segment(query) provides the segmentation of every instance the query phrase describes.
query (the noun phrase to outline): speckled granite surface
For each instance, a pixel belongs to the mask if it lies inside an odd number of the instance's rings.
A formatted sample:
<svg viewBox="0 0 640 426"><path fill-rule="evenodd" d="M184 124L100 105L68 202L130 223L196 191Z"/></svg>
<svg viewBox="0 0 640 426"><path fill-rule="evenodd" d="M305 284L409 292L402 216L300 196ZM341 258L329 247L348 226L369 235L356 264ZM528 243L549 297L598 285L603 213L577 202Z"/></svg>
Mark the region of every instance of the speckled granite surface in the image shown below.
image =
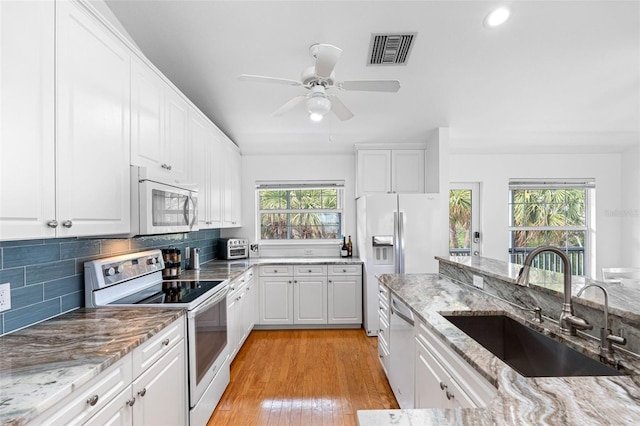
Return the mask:
<svg viewBox="0 0 640 426"><path fill-rule="evenodd" d="M156 308L103 308L99 309L80 309L5 336L0 338L0 425L26 425L32 419L61 400L75 389L87 382L184 314L183 310Z"/></svg>
<svg viewBox="0 0 640 426"><path fill-rule="evenodd" d="M497 387L497 395L486 408L447 410L372 410L358 411L359 425L439 425L443 424L482 425L640 425L640 377L634 372L640 372L640 358L618 354L617 362L627 370L635 374L628 376L544 378L524 378L454 326L440 315L462 315L505 314L563 342L585 354L597 358L597 342L583 338L560 335L557 325L548 321L540 325L529 322L530 314L488 295L479 292L469 286L456 283L446 278L433 274L383 275L379 278L395 294L408 304L419 318L472 366Z"/></svg>

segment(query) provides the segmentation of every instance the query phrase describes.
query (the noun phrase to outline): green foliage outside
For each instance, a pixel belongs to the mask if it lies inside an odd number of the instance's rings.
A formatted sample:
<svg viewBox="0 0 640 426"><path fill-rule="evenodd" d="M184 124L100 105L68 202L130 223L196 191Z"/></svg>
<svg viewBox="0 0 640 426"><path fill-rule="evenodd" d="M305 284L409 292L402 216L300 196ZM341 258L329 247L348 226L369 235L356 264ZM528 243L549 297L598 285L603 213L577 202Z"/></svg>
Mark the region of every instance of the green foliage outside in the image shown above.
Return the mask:
<svg viewBox="0 0 640 426"><path fill-rule="evenodd" d="M449 198L449 249L466 248L470 248L471 216L471 190L451 190Z"/></svg>
<svg viewBox="0 0 640 426"><path fill-rule="evenodd" d="M338 189L305 189L303 190L264 190L259 192L259 199L261 239L273 240L292 239L336 239L340 237L339 233L341 228L341 215L338 209Z"/></svg>

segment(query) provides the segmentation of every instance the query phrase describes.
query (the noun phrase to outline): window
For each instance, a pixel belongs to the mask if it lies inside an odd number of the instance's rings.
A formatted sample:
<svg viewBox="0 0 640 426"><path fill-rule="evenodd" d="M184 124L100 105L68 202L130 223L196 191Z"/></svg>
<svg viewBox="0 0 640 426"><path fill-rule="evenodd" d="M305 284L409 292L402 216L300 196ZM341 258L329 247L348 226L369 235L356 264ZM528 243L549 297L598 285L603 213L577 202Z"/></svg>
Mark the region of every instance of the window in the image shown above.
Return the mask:
<svg viewBox="0 0 640 426"><path fill-rule="evenodd" d="M509 246L510 262L522 264L527 254L535 248L544 245L555 246L565 251L571 262L573 275L584 275L588 272L589 240L590 231L589 220L590 191L595 187L594 180L583 180L555 182L531 181L509 181L509 207L510 211L509 236ZM533 266L552 271L563 272L561 259L552 253L545 253L539 255L534 261Z"/></svg>
<svg viewBox="0 0 640 426"><path fill-rule="evenodd" d="M259 235L260 240L329 240L341 238L342 226L343 184L337 183L293 183L267 184L257 184L257 195Z"/></svg>

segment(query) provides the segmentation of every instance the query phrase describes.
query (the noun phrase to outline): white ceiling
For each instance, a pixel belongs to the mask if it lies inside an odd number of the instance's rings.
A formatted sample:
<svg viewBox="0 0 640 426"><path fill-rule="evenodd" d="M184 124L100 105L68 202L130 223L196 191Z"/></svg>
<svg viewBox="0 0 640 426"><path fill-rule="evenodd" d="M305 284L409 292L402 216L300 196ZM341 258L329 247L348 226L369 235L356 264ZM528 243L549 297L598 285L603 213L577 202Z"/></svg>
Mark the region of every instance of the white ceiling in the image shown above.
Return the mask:
<svg viewBox="0 0 640 426"><path fill-rule="evenodd" d="M393 143L422 142L437 127L451 127L453 152L534 151L554 151L613 152L639 142L640 102L640 1L632 1L430 1L321 1L105 0L110 8L148 58L235 142L244 153L317 153L352 152L354 143ZM312 43L334 44L344 50L335 70L337 80L374 79L399 79L402 87L398 93L333 92L356 114L352 120L341 122L332 113L319 123L309 121L302 106L279 118L270 114L292 97L306 92L304 88L238 81L239 73L298 79L303 70L314 63L307 50ZM404 66L366 66L371 33L418 32L408 63ZM483 17L494 7L507 3L512 11L511 19L501 27L489 29L482 26Z"/></svg>

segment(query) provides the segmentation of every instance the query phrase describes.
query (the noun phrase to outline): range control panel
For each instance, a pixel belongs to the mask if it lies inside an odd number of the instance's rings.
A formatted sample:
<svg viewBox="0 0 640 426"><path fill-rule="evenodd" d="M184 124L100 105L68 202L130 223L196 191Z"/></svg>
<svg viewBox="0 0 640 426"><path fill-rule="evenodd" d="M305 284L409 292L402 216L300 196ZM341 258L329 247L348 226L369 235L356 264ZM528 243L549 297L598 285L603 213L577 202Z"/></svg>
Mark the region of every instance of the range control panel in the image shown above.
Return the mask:
<svg viewBox="0 0 640 426"><path fill-rule="evenodd" d="M128 254L86 262L84 266L85 272L85 284L89 284L93 290L110 286L121 282L126 281L152 273L164 269L164 264L162 254L160 250L152 250L148 251Z"/></svg>

